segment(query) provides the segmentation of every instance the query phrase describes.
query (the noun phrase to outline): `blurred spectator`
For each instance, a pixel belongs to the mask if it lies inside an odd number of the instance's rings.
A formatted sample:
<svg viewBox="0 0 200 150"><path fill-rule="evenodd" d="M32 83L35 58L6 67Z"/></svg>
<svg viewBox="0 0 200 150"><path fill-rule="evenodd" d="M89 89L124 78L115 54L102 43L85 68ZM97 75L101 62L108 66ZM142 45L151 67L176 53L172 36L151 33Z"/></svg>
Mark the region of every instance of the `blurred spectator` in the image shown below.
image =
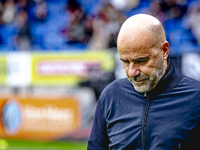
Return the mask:
<svg viewBox="0 0 200 150"><path fill-rule="evenodd" d="M167 17L166 12L165 14L162 8L161 3L158 1L154 0L150 2L150 7L146 10L147 12L146 13L156 17L157 18L158 18L161 23L164 23L166 21Z"/></svg>
<svg viewBox="0 0 200 150"><path fill-rule="evenodd" d="M75 11L81 8L81 5L75 0L68 0L67 3L67 5L66 9L68 13L73 13L71 14L75 13Z"/></svg>
<svg viewBox="0 0 200 150"><path fill-rule="evenodd" d="M105 28L106 21L105 20L103 17L97 16L99 17L96 17L94 18L92 23L93 33L91 39L89 40L88 47L86 48L91 49L97 50L99 49L103 49L107 48L107 44L106 46L107 40L105 36L106 29Z"/></svg>
<svg viewBox="0 0 200 150"><path fill-rule="evenodd" d="M26 10L23 9L19 11L16 15L15 21L16 25L17 33L18 33L17 36L17 40L16 38L17 42L16 40L18 46L20 50L29 50L30 48L30 24L28 19L28 15L26 11Z"/></svg>
<svg viewBox="0 0 200 150"><path fill-rule="evenodd" d="M84 42L83 38L84 40L84 23L83 25L85 15L84 14L83 10L82 9L78 9L71 15L70 20L70 24L66 30L66 33L68 40L69 43L82 43Z"/></svg>
<svg viewBox="0 0 200 150"><path fill-rule="evenodd" d="M67 14L68 17L69 15L69 24L66 25L66 27L64 27L63 31L65 35L67 43L73 44L76 43L80 43L85 44L88 42L89 36L90 36L92 31L91 28L90 18L89 17L87 18L84 10L77 1L73 0L69 0L67 4L66 10Z"/></svg>
<svg viewBox="0 0 200 150"><path fill-rule="evenodd" d="M30 2L30 0L15 0L15 3L17 4L15 4L18 10L22 9L27 10L27 8Z"/></svg>
<svg viewBox="0 0 200 150"><path fill-rule="evenodd" d="M93 26L92 28L93 17L89 15L86 17L86 19L84 23L84 31L85 29L84 34L84 43L88 43L88 42L90 39L93 33Z"/></svg>
<svg viewBox="0 0 200 150"><path fill-rule="evenodd" d="M96 12L92 25L93 29L93 33L91 38L88 44L88 48L97 50L100 49L104 49L114 47L116 47L116 41L119 30L121 25L124 21L125 20L125 16L121 12L117 10L109 3L104 3L102 7L98 7L101 8Z"/></svg>
<svg viewBox="0 0 200 150"><path fill-rule="evenodd" d="M121 25L125 19L124 15L119 11L114 8L110 3L99 4L98 9L94 12L90 14L86 15L84 10L77 1L75 1L69 0L67 4L67 13L69 17L69 22L63 30L64 33L66 37L66 41L69 43L78 43L87 44L87 48L89 49L93 49L97 50L100 49L104 49L112 47L116 47L116 40L119 29Z"/></svg>
<svg viewBox="0 0 200 150"><path fill-rule="evenodd" d="M156 17L163 23L168 20L174 18L182 18L185 13L187 9L187 1L185 0L154 0L150 1L150 6L151 7L147 8L146 13L147 13Z"/></svg>
<svg viewBox="0 0 200 150"><path fill-rule="evenodd" d="M186 11L187 7L187 0L161 0L160 2L163 12L165 12L167 15L168 19L172 18L181 17L183 16Z"/></svg>
<svg viewBox="0 0 200 150"><path fill-rule="evenodd" d="M36 5L35 9L34 10L35 16L38 21L45 21L47 17L48 11L47 5L46 1L42 0L34 0L34 1Z"/></svg>
<svg viewBox="0 0 200 150"><path fill-rule="evenodd" d="M114 9L120 10L124 10L136 8L139 4L140 2L140 0L110 0L110 3L116 8Z"/></svg>
<svg viewBox="0 0 200 150"><path fill-rule="evenodd" d="M190 6L189 4L189 7L187 11L185 16L184 17L183 22L185 29L191 30L192 34L194 35L199 45L200 43L200 26L199 28L200 24L200 2L198 1L194 1L193 4L192 2Z"/></svg>
<svg viewBox="0 0 200 150"><path fill-rule="evenodd" d="M12 22L14 18L15 12L15 5L14 0L1 0L0 3L0 24L4 24Z"/></svg>

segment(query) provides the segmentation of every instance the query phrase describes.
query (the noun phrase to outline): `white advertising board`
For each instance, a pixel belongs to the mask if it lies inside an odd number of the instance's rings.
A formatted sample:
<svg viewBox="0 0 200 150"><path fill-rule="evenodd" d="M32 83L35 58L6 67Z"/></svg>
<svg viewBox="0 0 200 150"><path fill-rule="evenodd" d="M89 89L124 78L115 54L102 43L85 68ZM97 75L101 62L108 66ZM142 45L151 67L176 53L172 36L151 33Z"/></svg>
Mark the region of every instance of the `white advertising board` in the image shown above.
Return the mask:
<svg viewBox="0 0 200 150"><path fill-rule="evenodd" d="M182 73L189 77L193 78L200 81L200 54L198 53L186 53L182 55Z"/></svg>
<svg viewBox="0 0 200 150"><path fill-rule="evenodd" d="M31 74L31 57L29 53L22 52L18 52L16 53L11 53L7 54L6 58L7 60L7 78L6 76L7 84L10 86L14 86L19 87L26 86L30 84Z"/></svg>

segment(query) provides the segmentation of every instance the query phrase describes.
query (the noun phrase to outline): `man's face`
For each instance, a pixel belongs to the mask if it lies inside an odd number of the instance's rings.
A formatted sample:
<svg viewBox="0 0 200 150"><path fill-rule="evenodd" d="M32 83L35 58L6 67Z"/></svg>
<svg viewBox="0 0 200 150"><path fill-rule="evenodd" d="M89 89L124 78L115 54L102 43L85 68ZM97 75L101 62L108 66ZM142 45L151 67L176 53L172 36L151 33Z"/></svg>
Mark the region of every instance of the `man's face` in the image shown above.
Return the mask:
<svg viewBox="0 0 200 150"><path fill-rule="evenodd" d="M158 47L149 45L148 44L144 42L140 42L139 44L135 43L128 44L128 43L121 45L118 48L119 54L123 64L123 66L125 69L126 74L129 80L132 84L137 92L147 92L153 89L157 84L160 79L163 75L165 71L165 67L163 57L162 59L161 51Z"/></svg>

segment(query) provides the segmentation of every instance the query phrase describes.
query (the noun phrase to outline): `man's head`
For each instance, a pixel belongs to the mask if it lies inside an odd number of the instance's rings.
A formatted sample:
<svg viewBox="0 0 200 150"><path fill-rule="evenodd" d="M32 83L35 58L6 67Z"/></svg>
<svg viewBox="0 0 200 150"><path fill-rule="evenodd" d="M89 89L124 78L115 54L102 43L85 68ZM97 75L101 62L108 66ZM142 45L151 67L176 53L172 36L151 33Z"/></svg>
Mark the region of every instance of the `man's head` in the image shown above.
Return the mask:
<svg viewBox="0 0 200 150"><path fill-rule="evenodd" d="M166 39L165 32L162 25L159 20L150 15L142 14L138 14L127 19L123 24L121 28L118 36L117 45L119 54L126 72L127 77L133 85L136 91L141 92L147 92L151 90L155 87L167 68L167 59L169 51L169 45Z"/></svg>

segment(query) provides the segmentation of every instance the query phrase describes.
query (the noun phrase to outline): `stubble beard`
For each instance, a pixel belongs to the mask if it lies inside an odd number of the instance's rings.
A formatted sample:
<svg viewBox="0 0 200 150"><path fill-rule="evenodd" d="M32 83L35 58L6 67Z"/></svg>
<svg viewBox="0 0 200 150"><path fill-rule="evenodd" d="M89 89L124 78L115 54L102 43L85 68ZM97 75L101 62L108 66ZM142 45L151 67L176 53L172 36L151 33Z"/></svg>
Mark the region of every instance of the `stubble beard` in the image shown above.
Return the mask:
<svg viewBox="0 0 200 150"><path fill-rule="evenodd" d="M155 72L152 76L149 76L141 72L141 74L132 78L130 77L128 77L129 81L131 82L134 87L136 91L141 93L148 92L154 88L155 88L155 87L161 78L164 74L165 71L164 62L162 59L161 55L159 55L158 62L157 70ZM137 83L137 81L141 81L139 80L144 80L140 83Z"/></svg>

